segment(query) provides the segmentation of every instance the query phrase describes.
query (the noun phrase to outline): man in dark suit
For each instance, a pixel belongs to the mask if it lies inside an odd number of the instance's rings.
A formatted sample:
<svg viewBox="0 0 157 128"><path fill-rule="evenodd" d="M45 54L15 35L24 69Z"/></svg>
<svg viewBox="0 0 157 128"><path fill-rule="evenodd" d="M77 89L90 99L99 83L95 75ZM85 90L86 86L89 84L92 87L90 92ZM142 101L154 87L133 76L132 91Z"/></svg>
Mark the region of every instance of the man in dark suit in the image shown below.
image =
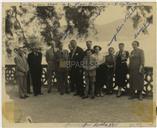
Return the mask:
<svg viewBox="0 0 157 128"><path fill-rule="evenodd" d="M72 52L71 59L71 75L73 76L72 80L73 78L72 82L73 81L76 87L76 93L74 94L75 96L78 95L83 96L83 91L84 93L83 86L83 69L81 63L83 59L84 55L84 53L83 49L77 46L77 42L75 40L71 40L70 43L71 46L73 50Z"/></svg>
<svg viewBox="0 0 157 128"><path fill-rule="evenodd" d="M76 89L75 88L74 82L73 81L74 79L72 75L71 68L71 62L73 61L71 61L73 50L72 46L70 45L72 44L68 44L68 47L70 51L69 53L69 57L68 62L69 60L68 71L68 75L70 76L69 81L70 92L75 92Z"/></svg>
<svg viewBox="0 0 157 128"><path fill-rule="evenodd" d="M28 62L30 70L31 79L32 79L33 90L34 96L40 95L44 95L41 93L41 83L42 67L41 63L42 61L42 54L37 48L33 48L32 51L28 56Z"/></svg>

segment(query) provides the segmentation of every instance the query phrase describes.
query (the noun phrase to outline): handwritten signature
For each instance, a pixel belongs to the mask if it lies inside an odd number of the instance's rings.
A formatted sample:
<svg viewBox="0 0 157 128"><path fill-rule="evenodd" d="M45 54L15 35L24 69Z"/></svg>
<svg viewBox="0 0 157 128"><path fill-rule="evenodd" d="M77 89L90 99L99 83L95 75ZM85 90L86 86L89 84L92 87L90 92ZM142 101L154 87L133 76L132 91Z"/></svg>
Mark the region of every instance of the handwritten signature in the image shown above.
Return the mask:
<svg viewBox="0 0 157 128"><path fill-rule="evenodd" d="M142 27L140 27L140 29L135 33L134 38L136 39L140 34L142 32L145 30L147 30L148 26L149 28L150 23L146 21L147 22L143 23Z"/></svg>
<svg viewBox="0 0 157 128"><path fill-rule="evenodd" d="M113 36L111 40L108 45L109 47L111 45L113 41L117 41L117 36L118 34L122 29L126 22L132 15L136 9L134 6L130 8L125 16L125 17L122 24L121 24L116 28L116 32Z"/></svg>
<svg viewBox="0 0 157 128"><path fill-rule="evenodd" d="M82 126L83 128L88 127L113 127L115 125L112 123L102 122L104 123L84 123Z"/></svg>

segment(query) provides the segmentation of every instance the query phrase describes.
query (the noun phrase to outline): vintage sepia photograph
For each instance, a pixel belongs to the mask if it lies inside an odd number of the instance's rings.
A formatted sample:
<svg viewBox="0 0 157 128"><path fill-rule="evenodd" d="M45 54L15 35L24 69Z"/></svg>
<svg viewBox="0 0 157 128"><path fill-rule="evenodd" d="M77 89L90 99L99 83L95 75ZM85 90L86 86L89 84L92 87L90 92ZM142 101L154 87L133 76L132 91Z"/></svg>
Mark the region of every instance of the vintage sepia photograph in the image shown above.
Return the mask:
<svg viewBox="0 0 157 128"><path fill-rule="evenodd" d="M90 127L151 127L156 126L156 41L156 2L62 2L20 2L18 3L10 2L8 3L2 3L2 55L3 61L2 70L2 116L3 120L2 123L4 128L27 128L64 127L68 128L79 127L83 128Z"/></svg>

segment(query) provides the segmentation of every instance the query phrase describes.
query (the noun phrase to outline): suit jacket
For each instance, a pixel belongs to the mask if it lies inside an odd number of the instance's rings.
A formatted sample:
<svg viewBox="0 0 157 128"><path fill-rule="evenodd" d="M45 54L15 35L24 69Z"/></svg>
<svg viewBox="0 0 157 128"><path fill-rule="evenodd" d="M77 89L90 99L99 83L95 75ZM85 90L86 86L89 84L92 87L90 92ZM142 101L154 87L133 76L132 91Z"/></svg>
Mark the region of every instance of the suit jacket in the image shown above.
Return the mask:
<svg viewBox="0 0 157 128"><path fill-rule="evenodd" d="M51 48L47 50L46 53L46 60L48 64L48 67L54 69L56 68L56 51L53 49Z"/></svg>
<svg viewBox="0 0 157 128"><path fill-rule="evenodd" d="M95 77L96 75L96 71L97 65L96 58L92 55L89 57L85 56L83 60L83 67L85 70L85 76L88 75L92 77Z"/></svg>
<svg viewBox="0 0 157 128"><path fill-rule="evenodd" d="M14 59L16 66L16 76L21 76L26 75L29 69L26 57L18 55L14 58Z"/></svg>
<svg viewBox="0 0 157 128"><path fill-rule="evenodd" d="M89 57L85 56L83 60L83 68L86 70L95 70L97 66L96 58L92 55Z"/></svg>
<svg viewBox="0 0 157 128"><path fill-rule="evenodd" d="M87 52L87 50L91 50L92 54L94 53L94 49L86 49L84 52L85 56Z"/></svg>
<svg viewBox="0 0 157 128"><path fill-rule="evenodd" d="M72 64L73 62L72 68L79 68L77 69L82 68L81 63L83 59L84 55L84 53L83 49L77 46L75 50L73 52L71 58Z"/></svg>
<svg viewBox="0 0 157 128"><path fill-rule="evenodd" d="M67 69L68 67L67 68L68 64L67 66L68 62L69 55L68 50L61 50L63 51L59 50L56 52L56 63L57 67L56 65L57 69Z"/></svg>
<svg viewBox="0 0 157 128"><path fill-rule="evenodd" d="M35 73L35 74L39 72L41 72L42 68L41 61L42 63L42 53L41 52L37 52L37 56L36 54L33 53L35 52L30 52L32 53L28 54L28 62L30 70L31 73Z"/></svg>

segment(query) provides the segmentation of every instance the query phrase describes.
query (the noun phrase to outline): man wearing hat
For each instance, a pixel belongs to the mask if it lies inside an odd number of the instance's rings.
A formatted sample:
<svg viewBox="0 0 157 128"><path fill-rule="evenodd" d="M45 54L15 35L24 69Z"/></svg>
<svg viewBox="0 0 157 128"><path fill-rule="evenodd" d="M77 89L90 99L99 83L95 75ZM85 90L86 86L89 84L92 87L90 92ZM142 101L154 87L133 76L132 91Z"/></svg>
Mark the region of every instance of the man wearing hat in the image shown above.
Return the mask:
<svg viewBox="0 0 157 128"><path fill-rule="evenodd" d="M32 52L28 54L28 62L30 70L31 77L32 81L33 89L34 96L41 95L43 95L43 93L41 93L41 83L42 67L41 63L42 61L42 54L35 45L32 49Z"/></svg>
<svg viewBox="0 0 157 128"><path fill-rule="evenodd" d="M102 96L103 96L102 90L104 81L106 79L103 78L104 74L103 76L104 72L104 66L105 58L103 54L101 53L101 49L102 49L99 45L95 45L93 48L94 50L94 54L93 55L96 59L97 64L96 73L96 77L95 88L96 96L99 96L97 97Z"/></svg>
<svg viewBox="0 0 157 128"><path fill-rule="evenodd" d="M24 99L28 97L27 94L27 73L29 69L28 65L27 60L24 55L24 52L22 47L18 47L20 48L14 50L16 54L16 57L14 59L16 66L16 77L17 83L19 87L19 95L21 99Z"/></svg>

